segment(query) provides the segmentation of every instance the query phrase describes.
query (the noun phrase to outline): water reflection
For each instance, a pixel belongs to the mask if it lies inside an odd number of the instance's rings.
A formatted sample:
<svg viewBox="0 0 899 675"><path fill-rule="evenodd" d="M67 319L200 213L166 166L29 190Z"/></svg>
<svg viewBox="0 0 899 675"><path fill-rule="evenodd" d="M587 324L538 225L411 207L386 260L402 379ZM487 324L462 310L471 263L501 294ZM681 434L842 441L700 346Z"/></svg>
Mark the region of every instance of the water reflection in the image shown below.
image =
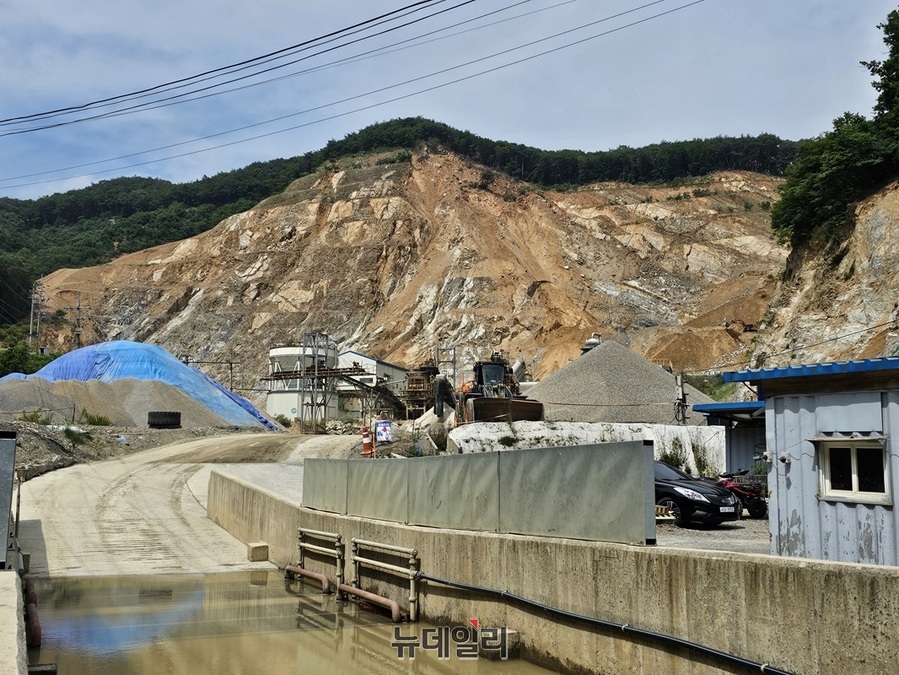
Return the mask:
<svg viewBox="0 0 899 675"><path fill-rule="evenodd" d="M30 665L57 663L61 675L124 673L144 674L175 673L539 673L549 672L520 661L497 662L438 659L435 652L418 651L414 660L397 658L397 649L391 646L395 629L389 618L359 608L354 602L338 602L333 595L322 595L316 585L285 581L279 572L255 571L229 574L102 577L75 577L35 580L44 645L29 652ZM418 635L428 624L403 625L403 635Z"/></svg>

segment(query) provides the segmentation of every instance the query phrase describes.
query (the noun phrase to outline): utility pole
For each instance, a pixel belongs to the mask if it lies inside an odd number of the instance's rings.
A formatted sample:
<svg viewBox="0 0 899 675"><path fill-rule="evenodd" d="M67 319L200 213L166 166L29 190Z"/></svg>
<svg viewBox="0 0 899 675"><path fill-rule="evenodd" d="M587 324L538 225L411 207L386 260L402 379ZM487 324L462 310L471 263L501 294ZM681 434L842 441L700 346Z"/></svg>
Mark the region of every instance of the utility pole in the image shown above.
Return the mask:
<svg viewBox="0 0 899 675"><path fill-rule="evenodd" d="M31 310L29 326L29 351L35 351L32 344L32 338L35 337L37 344L36 351L40 353L40 322L43 311L42 307L43 299L43 282L39 280L34 283L32 290L31 305ZM35 328L35 315L36 317L36 331Z"/></svg>
<svg viewBox="0 0 899 675"><path fill-rule="evenodd" d="M40 345L39 332L42 297L43 285L42 281L37 280L32 287L31 300L31 306L29 322L29 351L33 351L34 332L35 320L35 310L37 305L37 315L38 319L37 324L37 333L38 351Z"/></svg>
<svg viewBox="0 0 899 675"><path fill-rule="evenodd" d="M686 394L684 387L683 378L683 374L675 375L676 394L675 407L675 416L677 424L682 425L686 425L686 413L687 409Z"/></svg>
<svg viewBox="0 0 899 675"><path fill-rule="evenodd" d="M75 325L74 333L75 347L78 350L81 346L82 320L81 309L91 309L91 306L81 306L81 293L78 291L77 298L77 305L73 307L71 306L64 308L67 310L76 310Z"/></svg>

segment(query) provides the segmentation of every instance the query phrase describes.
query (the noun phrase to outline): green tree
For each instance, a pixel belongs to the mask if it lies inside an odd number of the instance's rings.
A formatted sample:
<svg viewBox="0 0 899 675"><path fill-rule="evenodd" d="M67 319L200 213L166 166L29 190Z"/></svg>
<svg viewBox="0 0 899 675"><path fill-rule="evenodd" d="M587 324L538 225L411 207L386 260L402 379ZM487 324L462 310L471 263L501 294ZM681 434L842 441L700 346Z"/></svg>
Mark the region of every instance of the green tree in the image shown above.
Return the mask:
<svg viewBox="0 0 899 675"><path fill-rule="evenodd" d="M787 171L787 180L781 188L782 198L772 209L772 226L777 237L795 246L818 240L827 242L844 237L853 221L854 204L896 177L899 157L899 10L889 13L886 23L879 24L890 55L883 61L862 62L876 79L872 84L879 93L873 121L858 114L846 113L834 121L832 131L800 145L794 164Z"/></svg>

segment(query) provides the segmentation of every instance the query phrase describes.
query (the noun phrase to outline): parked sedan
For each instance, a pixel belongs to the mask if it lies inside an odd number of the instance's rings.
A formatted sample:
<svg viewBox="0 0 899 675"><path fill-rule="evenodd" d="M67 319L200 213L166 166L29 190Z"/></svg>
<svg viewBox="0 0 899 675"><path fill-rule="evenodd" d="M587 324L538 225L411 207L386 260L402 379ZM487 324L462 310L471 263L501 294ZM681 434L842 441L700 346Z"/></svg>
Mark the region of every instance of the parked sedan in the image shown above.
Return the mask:
<svg viewBox="0 0 899 675"><path fill-rule="evenodd" d="M675 520L675 524L682 527L691 522L699 522L716 526L722 522L739 520L741 510L738 499L732 492L710 482L695 478L673 467L658 461L655 464L655 490L656 504L667 507Z"/></svg>

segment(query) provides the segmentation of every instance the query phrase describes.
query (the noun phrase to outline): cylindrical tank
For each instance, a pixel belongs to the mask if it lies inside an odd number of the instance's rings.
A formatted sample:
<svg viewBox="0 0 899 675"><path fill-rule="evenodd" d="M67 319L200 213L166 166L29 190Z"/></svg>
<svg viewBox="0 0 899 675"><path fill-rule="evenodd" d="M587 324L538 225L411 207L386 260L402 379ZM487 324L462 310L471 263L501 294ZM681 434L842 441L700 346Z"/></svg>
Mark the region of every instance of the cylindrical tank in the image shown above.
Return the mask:
<svg viewBox="0 0 899 675"><path fill-rule="evenodd" d="M594 348L602 343L602 339L601 334L597 332L592 332L591 337L586 340L584 345L581 350L582 354L587 352Z"/></svg>
<svg viewBox="0 0 899 675"><path fill-rule="evenodd" d="M338 354L337 346L331 342L326 345L280 347L271 349L269 353L269 374L280 372L290 372L303 371L314 366L317 358L319 368L328 369L337 368Z"/></svg>

